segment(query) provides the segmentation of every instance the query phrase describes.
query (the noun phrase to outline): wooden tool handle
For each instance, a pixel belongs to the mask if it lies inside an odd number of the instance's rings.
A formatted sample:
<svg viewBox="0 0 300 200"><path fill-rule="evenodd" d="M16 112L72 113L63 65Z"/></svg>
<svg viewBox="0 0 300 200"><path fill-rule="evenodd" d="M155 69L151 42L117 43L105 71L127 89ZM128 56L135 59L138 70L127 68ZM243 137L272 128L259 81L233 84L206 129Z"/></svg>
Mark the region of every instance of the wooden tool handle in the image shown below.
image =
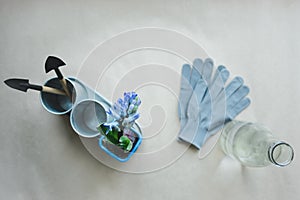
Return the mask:
<svg viewBox="0 0 300 200"><path fill-rule="evenodd" d="M66 95L66 93L58 89L50 87L44 86L42 86L42 91L44 92L56 94L61 95Z"/></svg>
<svg viewBox="0 0 300 200"><path fill-rule="evenodd" d="M71 98L71 96L69 90L67 86L67 83L65 79L64 78L60 80L62 86L64 90L67 95L67 96Z"/></svg>

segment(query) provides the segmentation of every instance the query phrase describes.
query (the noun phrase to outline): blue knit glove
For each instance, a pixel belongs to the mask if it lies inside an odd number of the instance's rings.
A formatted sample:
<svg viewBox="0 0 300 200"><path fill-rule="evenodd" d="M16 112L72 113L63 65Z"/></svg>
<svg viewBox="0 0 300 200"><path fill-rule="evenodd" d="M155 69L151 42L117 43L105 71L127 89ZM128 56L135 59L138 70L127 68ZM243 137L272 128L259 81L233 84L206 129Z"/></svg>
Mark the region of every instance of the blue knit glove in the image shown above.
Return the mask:
<svg viewBox="0 0 300 200"><path fill-rule="evenodd" d="M181 126L182 128L185 123L186 125L187 115L187 109L196 85L198 81L205 81L205 84L209 84L211 80L210 81L211 77L213 68L213 62L210 58L206 59L204 63L201 59L195 59L193 65L193 66L192 70L189 64L184 64L182 68L181 84L179 101L178 108L178 112L179 118L181 122Z"/></svg>
<svg viewBox="0 0 300 200"><path fill-rule="evenodd" d="M224 124L232 120L242 111L249 106L250 102L249 98L246 97L249 92L249 88L245 86L241 77L235 77L225 88L225 84L229 77L229 71L223 66L219 66L212 79L213 61L210 59L206 59L204 64L201 59L195 59L192 68L187 64L183 66L182 73L181 86L179 100L179 115L181 126L181 130L178 138L189 143L200 149L208 138L218 132L222 128Z"/></svg>

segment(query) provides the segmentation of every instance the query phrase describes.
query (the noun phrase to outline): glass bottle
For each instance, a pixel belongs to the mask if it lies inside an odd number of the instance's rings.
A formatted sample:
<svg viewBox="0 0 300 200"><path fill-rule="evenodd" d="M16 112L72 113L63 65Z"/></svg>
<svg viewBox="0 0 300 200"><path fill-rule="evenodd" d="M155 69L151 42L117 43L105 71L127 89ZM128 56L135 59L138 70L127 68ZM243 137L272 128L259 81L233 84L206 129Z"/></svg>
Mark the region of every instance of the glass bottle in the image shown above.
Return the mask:
<svg viewBox="0 0 300 200"><path fill-rule="evenodd" d="M225 125L220 138L220 144L224 152L231 157L236 159L246 166L253 167L262 167L267 166L271 164L282 167L290 164L294 156L294 152L292 147L287 143L283 141L276 139L272 134L270 130L263 126L257 123L245 122L233 120Z"/></svg>

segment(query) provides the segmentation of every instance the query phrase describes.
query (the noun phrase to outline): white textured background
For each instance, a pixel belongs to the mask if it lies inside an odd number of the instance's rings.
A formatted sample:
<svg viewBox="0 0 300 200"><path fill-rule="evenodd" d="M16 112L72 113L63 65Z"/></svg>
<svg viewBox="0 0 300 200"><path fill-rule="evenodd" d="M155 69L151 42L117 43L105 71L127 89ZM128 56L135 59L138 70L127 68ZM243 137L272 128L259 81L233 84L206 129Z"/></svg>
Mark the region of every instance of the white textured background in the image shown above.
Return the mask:
<svg viewBox="0 0 300 200"><path fill-rule="evenodd" d="M300 180L298 155L300 142L299 130L300 108L299 104L300 94L300 69L299 64L300 36L300 2L291 0L243 1L95 1L64 0L60 1L29 1L0 0L0 76L2 81L10 77L25 77L36 83L43 83L49 76L44 73L43 63L47 55L52 54L58 55L68 62L69 67L64 68L64 75L75 75L84 59L92 49L101 42L120 32L139 27L160 27L178 31L190 37L203 46L217 64L223 64L229 68L232 73L242 75L251 89L252 105L239 119L261 122L271 128L277 137L290 142L296 153L295 161L286 168L269 167L256 169L252 168L244 168L224 156L218 147L205 160L198 160L195 153L192 149L188 151L174 164L164 169L152 173L137 175L118 172L103 165L92 157L85 149L78 138L69 126L67 117L57 117L46 112L40 104L38 94L32 91L27 94L11 90L3 84L0 85L1 110L0 121L0 199L160 199L295 199L300 196L299 188Z"/></svg>

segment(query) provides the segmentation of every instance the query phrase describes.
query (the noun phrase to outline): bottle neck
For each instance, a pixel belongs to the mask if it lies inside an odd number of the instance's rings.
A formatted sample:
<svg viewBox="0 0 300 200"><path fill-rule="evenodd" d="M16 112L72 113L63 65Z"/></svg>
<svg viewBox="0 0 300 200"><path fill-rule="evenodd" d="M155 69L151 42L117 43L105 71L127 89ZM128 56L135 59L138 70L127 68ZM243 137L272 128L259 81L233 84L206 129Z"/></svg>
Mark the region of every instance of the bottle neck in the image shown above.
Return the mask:
<svg viewBox="0 0 300 200"><path fill-rule="evenodd" d="M294 157L294 151L292 147L287 143L282 141L276 141L278 142L274 142L269 146L268 153L268 157L270 162L277 166L283 167L286 166L291 163Z"/></svg>

